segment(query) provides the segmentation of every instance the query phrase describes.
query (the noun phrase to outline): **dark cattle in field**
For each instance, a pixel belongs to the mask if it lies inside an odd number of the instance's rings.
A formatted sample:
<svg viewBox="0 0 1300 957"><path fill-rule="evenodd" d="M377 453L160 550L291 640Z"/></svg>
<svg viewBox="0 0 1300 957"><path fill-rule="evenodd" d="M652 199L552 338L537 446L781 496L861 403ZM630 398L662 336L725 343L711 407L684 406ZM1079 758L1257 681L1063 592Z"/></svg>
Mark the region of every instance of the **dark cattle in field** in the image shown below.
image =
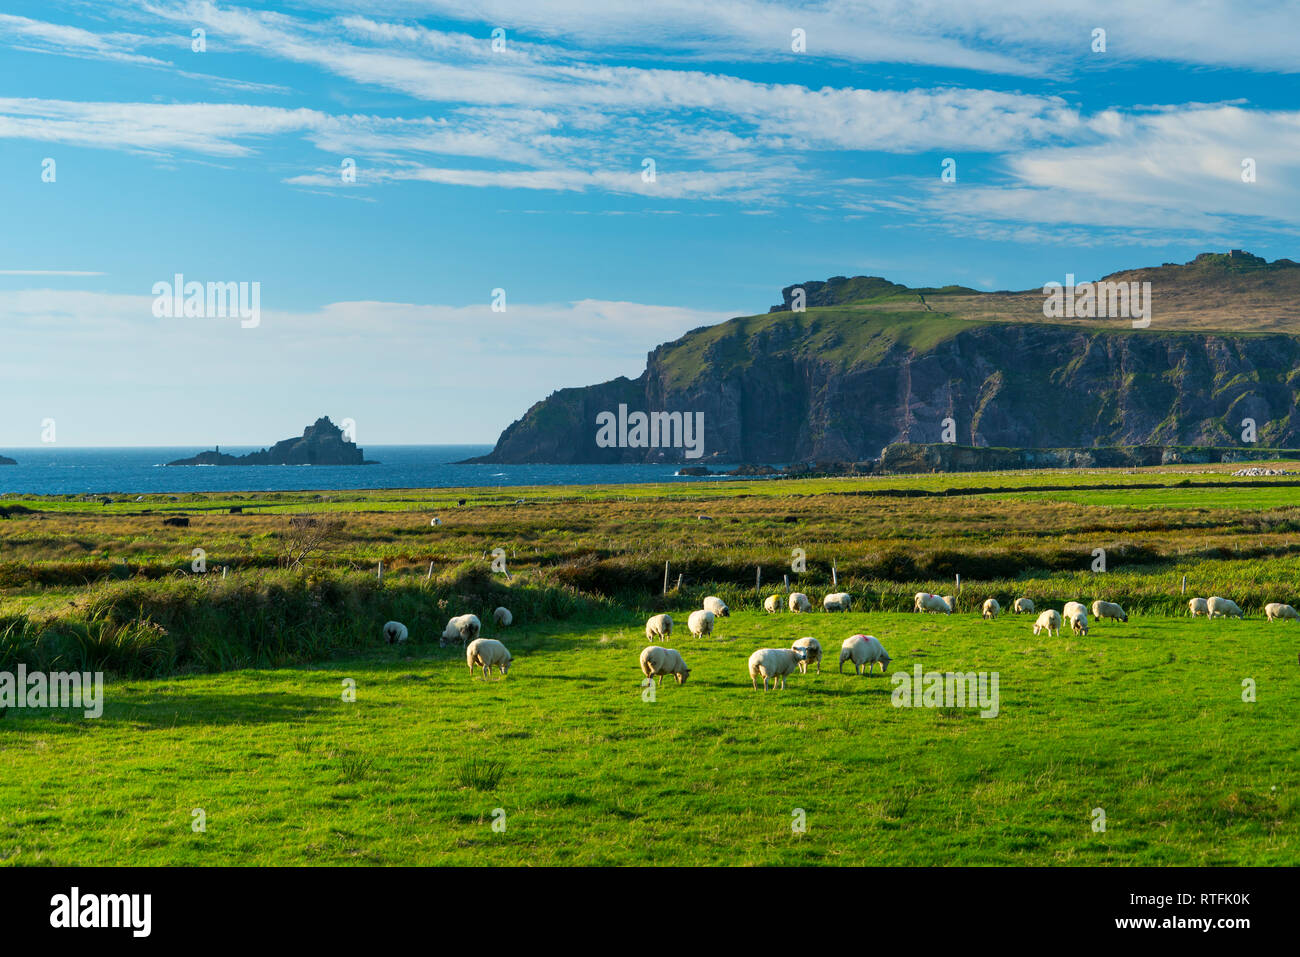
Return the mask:
<svg viewBox="0 0 1300 957"><path fill-rule="evenodd" d="M242 507L231 507L229 510L229 514L242 514Z"/></svg>
<svg viewBox="0 0 1300 957"><path fill-rule="evenodd" d="M169 517L164 519L163 524L166 526L185 527L189 527L190 521L188 517L182 517Z"/></svg>

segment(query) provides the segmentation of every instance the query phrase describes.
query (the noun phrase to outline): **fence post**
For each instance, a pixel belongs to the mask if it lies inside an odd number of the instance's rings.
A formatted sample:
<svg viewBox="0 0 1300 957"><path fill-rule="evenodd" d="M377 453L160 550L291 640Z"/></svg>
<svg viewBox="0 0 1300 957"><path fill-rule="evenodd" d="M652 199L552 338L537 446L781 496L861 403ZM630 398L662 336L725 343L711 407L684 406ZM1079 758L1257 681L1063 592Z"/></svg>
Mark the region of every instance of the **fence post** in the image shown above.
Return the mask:
<svg viewBox="0 0 1300 957"><path fill-rule="evenodd" d="M783 576L783 584L784 590L788 595L789 591L788 573Z"/></svg>
<svg viewBox="0 0 1300 957"><path fill-rule="evenodd" d="M675 589L676 591L680 591L681 586L683 577L684 577L682 573L679 573L676 584Z"/></svg>
<svg viewBox="0 0 1300 957"><path fill-rule="evenodd" d="M431 578L434 566L434 561L430 561L429 566L428 572L426 576L426 581L432 580Z"/></svg>
<svg viewBox="0 0 1300 957"><path fill-rule="evenodd" d="M833 559L832 566L832 577L833 587L838 587L837 574L837 565L836 560Z"/></svg>
<svg viewBox="0 0 1300 957"><path fill-rule="evenodd" d="M1182 580L1181 593L1185 595L1186 587L1186 583L1187 579L1186 575L1182 575Z"/></svg>
<svg viewBox="0 0 1300 957"><path fill-rule="evenodd" d="M957 594L959 595L961 591L961 581L960 574L956 574L956 586Z"/></svg>
<svg viewBox="0 0 1300 957"><path fill-rule="evenodd" d="M761 566L756 566L756 596L761 593Z"/></svg>
<svg viewBox="0 0 1300 957"><path fill-rule="evenodd" d="M382 578L383 570L382 561L379 561L377 568L377 579L382 583Z"/></svg>
<svg viewBox="0 0 1300 957"><path fill-rule="evenodd" d="M663 593L665 596L668 592L669 570L669 563L666 559L664 570Z"/></svg>

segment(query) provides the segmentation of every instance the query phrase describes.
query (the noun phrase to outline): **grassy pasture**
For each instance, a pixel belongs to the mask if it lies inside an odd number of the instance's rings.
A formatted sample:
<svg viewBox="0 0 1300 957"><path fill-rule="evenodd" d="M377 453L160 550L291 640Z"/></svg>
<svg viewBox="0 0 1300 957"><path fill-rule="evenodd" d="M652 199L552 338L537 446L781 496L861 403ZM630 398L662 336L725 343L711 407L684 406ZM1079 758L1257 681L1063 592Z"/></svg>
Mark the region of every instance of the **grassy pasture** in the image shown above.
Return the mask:
<svg viewBox="0 0 1300 957"><path fill-rule="evenodd" d="M858 613L767 616L752 611L723 619L714 638L672 637L694 671L684 687L667 680L652 702L643 701L637 667L642 621L627 615L517 628L507 635L517 662L506 679L472 677L457 651L424 644L309 667L114 683L102 719L13 711L0 724L0 860L13 864L483 864L1295 864L1300 858L1296 659L1300 628L1260 622L1151 619L1098 624L1087 639L1034 637L1027 618ZM998 671L999 716L982 720L974 710L893 707L890 678L836 675L838 645L855 630L878 635L894 657L892 671ZM820 638L829 658L820 675L792 676L784 691L752 692L745 661L756 647L784 645L806 633ZM341 701L343 678L357 681L356 703ZM1242 702L1242 678L1256 681L1258 701ZM190 829L195 807L206 812L206 832ZM806 812L806 833L791 830L796 808ZM1092 830L1094 807L1106 814L1106 831ZM505 810L505 832L491 829L496 807Z"/></svg>
<svg viewBox="0 0 1300 957"><path fill-rule="evenodd" d="M0 499L27 508L0 522L0 672L16 666L107 670L104 717L13 708L0 712L0 862L11 864L576 863L862 864L1295 864L1300 627L1261 619L1264 601L1300 602L1300 494L1265 477L1244 489L1218 468L930 476L589 488L434 490L115 497L112 504L67 497ZM984 720L972 709L893 707L891 679L834 674L841 640L858 631L881 638L897 672L998 672L1000 714ZM985 596L1050 604L1105 597L1126 604L1130 623L1096 623L1088 638L1032 636L1027 617L980 621L975 608ZM486 621L496 603L513 607L517 626L503 632L516 664L505 680L482 681L435 638L449 615L472 610ZM831 662L821 675L793 676L783 692L754 693L745 670L750 651L815 635ZM686 686L667 683L647 703L636 667L645 616L662 610L678 620L672 641L694 670ZM785 573L819 605L833 566L856 605L849 615L764 615L759 606ZM290 515L342 517L346 534L299 570L277 567ZM1187 619L1181 577L1192 595L1225 594L1244 605L1247 621ZM705 594L720 594L734 609L712 638L691 639L684 620ZM954 573L964 580L956 616L905 614L917 589L951 594ZM392 616L411 625L412 643L401 650L380 645L379 626ZM228 578L189 573L194 547ZM489 571L492 548L504 549L512 579ZM683 588L660 595L664 560ZM342 701L343 679L356 680L357 702ZM1097 547L1108 554L1105 574L1090 570ZM790 569L794 549L806 552L806 572ZM206 832L191 830L193 809L206 813ZM188 529L161 525L172 514L189 516ZM806 833L791 830L795 809L806 812ZM1093 808L1104 809L1107 830L1093 831ZM1253 680L1257 701L1243 702L1243 679ZM504 809L505 831L492 830L494 809ZM1108 486L1053 492L1043 485Z"/></svg>

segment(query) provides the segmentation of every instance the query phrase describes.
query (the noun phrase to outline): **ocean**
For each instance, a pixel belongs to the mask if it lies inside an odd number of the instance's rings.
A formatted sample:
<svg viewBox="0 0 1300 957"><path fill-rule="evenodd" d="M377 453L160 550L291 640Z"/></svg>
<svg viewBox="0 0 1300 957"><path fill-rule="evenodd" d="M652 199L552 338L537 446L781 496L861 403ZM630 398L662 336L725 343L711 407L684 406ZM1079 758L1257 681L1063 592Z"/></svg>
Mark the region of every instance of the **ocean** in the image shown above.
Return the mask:
<svg viewBox="0 0 1300 957"><path fill-rule="evenodd" d="M364 466L205 466L163 467L163 463L196 455L201 448L61 448L57 446L0 449L0 453L18 462L17 466L0 466L0 493L40 494L229 492L411 488L619 484L664 481L685 482L717 480L674 476L680 465L457 465L451 463L491 451L491 445L367 446L364 453L381 464ZM237 455L258 451L258 447L222 446L222 451Z"/></svg>

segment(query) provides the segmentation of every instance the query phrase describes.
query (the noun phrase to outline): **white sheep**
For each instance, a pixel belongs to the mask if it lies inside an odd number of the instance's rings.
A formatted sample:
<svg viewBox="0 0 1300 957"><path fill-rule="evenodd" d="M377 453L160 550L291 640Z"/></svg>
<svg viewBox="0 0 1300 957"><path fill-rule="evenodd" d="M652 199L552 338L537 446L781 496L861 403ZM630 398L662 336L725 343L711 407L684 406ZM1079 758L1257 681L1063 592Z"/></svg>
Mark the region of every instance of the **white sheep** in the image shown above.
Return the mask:
<svg viewBox="0 0 1300 957"><path fill-rule="evenodd" d="M1060 614L1051 608L1040 613L1033 627L1033 634L1037 635L1044 630L1049 635L1059 635L1062 619Z"/></svg>
<svg viewBox="0 0 1300 957"><path fill-rule="evenodd" d="M495 624L499 626L506 627L512 625L513 621L512 613L505 606L500 606L495 609L493 613L493 619Z"/></svg>
<svg viewBox="0 0 1300 957"><path fill-rule="evenodd" d="M779 613L782 605L780 596L774 594L765 599L764 604L765 611L769 613Z"/></svg>
<svg viewBox="0 0 1300 957"><path fill-rule="evenodd" d="M942 596L944 601L948 606L951 612L955 612L957 609L957 599L953 596Z"/></svg>
<svg viewBox="0 0 1300 957"><path fill-rule="evenodd" d="M842 664L848 659L853 663L856 674L861 674L863 665L865 665L867 674L872 675L875 662L880 662L882 676L886 671L891 659L876 637L858 634L846 639L842 645L839 662L839 669L842 674Z"/></svg>
<svg viewBox="0 0 1300 957"><path fill-rule="evenodd" d="M1035 610L1034 602L1027 598L1022 597L1015 600L1013 604L1013 612L1016 614L1033 614Z"/></svg>
<svg viewBox="0 0 1300 957"><path fill-rule="evenodd" d="M850 611L851 603L851 596L847 593L832 593L825 595L823 603L824 607L827 612L846 612Z"/></svg>
<svg viewBox="0 0 1300 957"><path fill-rule="evenodd" d="M383 635L387 643L391 644L396 643L402 643L408 641L408 628L403 624L396 621L389 621L383 627Z"/></svg>
<svg viewBox="0 0 1300 957"><path fill-rule="evenodd" d="M1123 622L1128 622L1128 615L1121 606L1115 603L1099 600L1095 600L1091 608L1094 619L1100 620L1104 618L1119 620Z"/></svg>
<svg viewBox="0 0 1300 957"><path fill-rule="evenodd" d="M673 621L670 615L661 614L653 616L647 620L645 631L647 640L653 640L657 638L666 638L670 636L673 628Z"/></svg>
<svg viewBox="0 0 1300 957"><path fill-rule="evenodd" d="M951 614L952 608L944 597L928 593L916 593L914 600L914 611L919 612L934 612L946 614Z"/></svg>
<svg viewBox="0 0 1300 957"><path fill-rule="evenodd" d="M1073 634L1085 636L1088 634L1088 627L1087 608L1081 603L1074 601L1065 604L1062 614L1064 620L1068 620Z"/></svg>
<svg viewBox="0 0 1300 957"><path fill-rule="evenodd" d="M1265 606L1266 616L1268 621L1289 619L1294 620L1300 620L1300 615L1295 608L1288 604L1278 603L1270 603Z"/></svg>
<svg viewBox="0 0 1300 957"><path fill-rule="evenodd" d="M784 689L784 677L794 671L804 654L801 649L779 649L768 648L755 651L749 658L748 667L754 690L757 690L757 679L761 675L764 682L764 691L768 690L768 679L772 680L774 689L778 684Z"/></svg>
<svg viewBox="0 0 1300 957"><path fill-rule="evenodd" d="M982 605L982 615L985 620L991 620L995 619L1001 610L1000 606L996 599L992 598L987 598Z"/></svg>
<svg viewBox="0 0 1300 957"><path fill-rule="evenodd" d="M798 592L794 592L789 595L788 604L790 612L803 613L811 612L812 608L811 603L806 594Z"/></svg>
<svg viewBox="0 0 1300 957"><path fill-rule="evenodd" d="M668 649L655 645L644 648L640 655L640 669L648 679L658 678L658 684L662 686L662 677L667 674L674 675L679 685L684 684L689 676L690 670L678 652L673 649Z"/></svg>
<svg viewBox="0 0 1300 957"><path fill-rule="evenodd" d="M513 658L505 645L496 639L486 638L477 638L469 643L466 649L467 665L472 673L476 667L482 668L485 679L490 677L491 668L496 667L503 676L507 674Z"/></svg>
<svg viewBox="0 0 1300 957"><path fill-rule="evenodd" d="M444 645L449 641L459 640L464 644L472 641L478 638L481 628L481 623L477 616L470 614L452 617L448 623L440 640L440 644Z"/></svg>
<svg viewBox="0 0 1300 957"><path fill-rule="evenodd" d="M1232 601L1218 596L1214 596L1209 599L1207 604L1209 615L1212 619L1217 616L1243 618L1242 610Z"/></svg>
<svg viewBox="0 0 1300 957"><path fill-rule="evenodd" d="M820 662L822 658L822 647L815 637L804 637L795 641L792 646L792 650L803 650L804 658L798 663L799 671L805 675L809 664L816 664L816 673L820 675Z"/></svg>
<svg viewBox="0 0 1300 957"><path fill-rule="evenodd" d="M722 600L714 596L708 596L703 601L703 609L710 612L716 617L729 617L730 613L728 608Z"/></svg>
<svg viewBox="0 0 1300 957"><path fill-rule="evenodd" d="M1210 613L1207 600L1203 598L1194 598L1188 601L1189 612L1193 618L1202 614L1208 617Z"/></svg>
<svg viewBox="0 0 1300 957"><path fill-rule="evenodd" d="M715 619L714 613L708 610L696 610L689 615L688 622L688 628L693 636L700 637L711 634L713 630Z"/></svg>

